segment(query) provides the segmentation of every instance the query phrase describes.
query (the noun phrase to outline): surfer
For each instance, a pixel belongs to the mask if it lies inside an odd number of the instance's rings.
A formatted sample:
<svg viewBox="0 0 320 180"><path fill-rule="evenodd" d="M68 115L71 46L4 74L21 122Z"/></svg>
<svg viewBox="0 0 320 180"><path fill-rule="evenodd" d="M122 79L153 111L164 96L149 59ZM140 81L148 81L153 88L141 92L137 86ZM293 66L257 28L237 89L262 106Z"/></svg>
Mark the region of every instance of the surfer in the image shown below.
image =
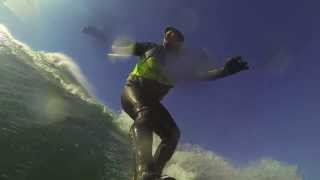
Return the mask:
<svg viewBox="0 0 320 180"><path fill-rule="evenodd" d="M135 171L134 180L150 180L161 179L163 169L174 153L180 137L180 131L171 115L160 102L179 80L190 79L196 79L208 81L213 80L234 74L249 68L247 62L243 61L241 56L232 57L228 59L224 66L220 68L211 68L205 69L197 68L195 63L190 66L184 66L184 61L190 57L183 46L184 42L184 34L174 27L169 26L164 29L164 36L162 44L146 42L134 42L125 47L113 47L113 51L120 54L127 53L141 57L127 79L122 93L121 100L122 108L134 121L129 133L132 143L135 155ZM153 132L160 136L161 142L157 148L154 155L152 155L152 150ZM192 58L195 60L200 62L200 59ZM170 179L170 177L162 178L163 179Z"/></svg>

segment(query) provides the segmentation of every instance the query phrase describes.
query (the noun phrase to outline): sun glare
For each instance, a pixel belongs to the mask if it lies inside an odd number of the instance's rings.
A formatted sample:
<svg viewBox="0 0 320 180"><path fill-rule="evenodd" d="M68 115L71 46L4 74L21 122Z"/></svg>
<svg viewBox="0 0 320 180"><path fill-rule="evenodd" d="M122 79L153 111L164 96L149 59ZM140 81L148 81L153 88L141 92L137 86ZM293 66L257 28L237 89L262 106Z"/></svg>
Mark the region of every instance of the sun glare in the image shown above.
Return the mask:
<svg viewBox="0 0 320 180"><path fill-rule="evenodd" d="M37 3L33 0L6 0L4 3L5 6L17 16L20 20L25 21L29 18L36 16L37 12Z"/></svg>

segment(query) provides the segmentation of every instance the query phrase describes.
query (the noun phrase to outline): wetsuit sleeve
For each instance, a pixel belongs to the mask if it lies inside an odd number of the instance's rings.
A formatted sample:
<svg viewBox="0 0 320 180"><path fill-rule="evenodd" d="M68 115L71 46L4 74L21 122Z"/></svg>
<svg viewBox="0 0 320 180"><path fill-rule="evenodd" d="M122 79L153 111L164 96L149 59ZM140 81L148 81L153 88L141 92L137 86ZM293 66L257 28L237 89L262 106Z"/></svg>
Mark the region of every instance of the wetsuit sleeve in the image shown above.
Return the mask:
<svg viewBox="0 0 320 180"><path fill-rule="evenodd" d="M186 51L188 59L187 59L192 66L191 71L191 75L190 79L199 80L203 80L207 81L209 80L213 80L224 77L228 75L223 67L218 67L212 64L207 53L202 49L187 49L187 51Z"/></svg>
<svg viewBox="0 0 320 180"><path fill-rule="evenodd" d="M145 52L146 52L156 46L156 44L155 43L147 42L137 42L134 44L133 55L137 56L141 56L145 54Z"/></svg>
<svg viewBox="0 0 320 180"><path fill-rule="evenodd" d="M229 73L227 73L223 67L219 68L213 68L207 71L201 72L200 71L197 75L197 79L199 80L203 80L207 81L214 80L225 77L229 75Z"/></svg>

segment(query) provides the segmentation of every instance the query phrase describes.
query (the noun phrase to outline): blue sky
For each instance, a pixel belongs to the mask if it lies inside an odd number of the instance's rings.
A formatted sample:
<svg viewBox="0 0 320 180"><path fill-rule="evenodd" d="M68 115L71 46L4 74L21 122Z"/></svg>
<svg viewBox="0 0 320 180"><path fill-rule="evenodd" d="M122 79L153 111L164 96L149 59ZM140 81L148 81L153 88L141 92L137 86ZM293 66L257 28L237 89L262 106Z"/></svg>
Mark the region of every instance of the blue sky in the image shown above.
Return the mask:
<svg viewBox="0 0 320 180"><path fill-rule="evenodd" d="M174 25L185 33L187 46L206 48L214 64L221 65L228 56L241 55L249 62L250 70L225 79L209 82L185 82L180 84L167 96L164 103L177 122L182 132L182 142L198 144L240 165L264 157L270 157L274 159L298 165L306 180L319 178L320 158L316 154L320 152L319 133L320 122L319 101L320 84L318 78L320 74L319 65L320 25L317 21L320 14L317 8L320 4L318 1L276 0L265 1L207 0L196 1L186 0L165 0L154 2L143 0L134 1L124 0L80 0L76 2L69 0L44 1L36 0L23 11L12 11L19 6L14 5L9 9L0 2L0 23L6 24L15 37L39 50L56 51L65 53L75 59L95 89L95 93L103 102L116 111L120 110L120 96L124 81L137 59L132 57L126 62L112 63L106 57L113 40L122 37L143 41L161 42L163 29L167 25ZM80 29L87 25L93 25L103 29L110 40L106 44L102 44L81 33Z"/></svg>

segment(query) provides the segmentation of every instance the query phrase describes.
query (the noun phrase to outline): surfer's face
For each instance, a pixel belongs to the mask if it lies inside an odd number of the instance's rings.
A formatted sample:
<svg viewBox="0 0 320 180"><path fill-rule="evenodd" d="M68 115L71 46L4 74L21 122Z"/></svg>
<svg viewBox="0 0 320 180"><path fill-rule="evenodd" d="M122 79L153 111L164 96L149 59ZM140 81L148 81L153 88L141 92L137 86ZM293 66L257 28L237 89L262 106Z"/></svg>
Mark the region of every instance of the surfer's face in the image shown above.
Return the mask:
<svg viewBox="0 0 320 180"><path fill-rule="evenodd" d="M181 48L183 44L183 43L179 38L178 34L176 32L172 31L167 31L165 34L163 42L163 46L166 48L170 49L171 50L177 50L181 49Z"/></svg>

